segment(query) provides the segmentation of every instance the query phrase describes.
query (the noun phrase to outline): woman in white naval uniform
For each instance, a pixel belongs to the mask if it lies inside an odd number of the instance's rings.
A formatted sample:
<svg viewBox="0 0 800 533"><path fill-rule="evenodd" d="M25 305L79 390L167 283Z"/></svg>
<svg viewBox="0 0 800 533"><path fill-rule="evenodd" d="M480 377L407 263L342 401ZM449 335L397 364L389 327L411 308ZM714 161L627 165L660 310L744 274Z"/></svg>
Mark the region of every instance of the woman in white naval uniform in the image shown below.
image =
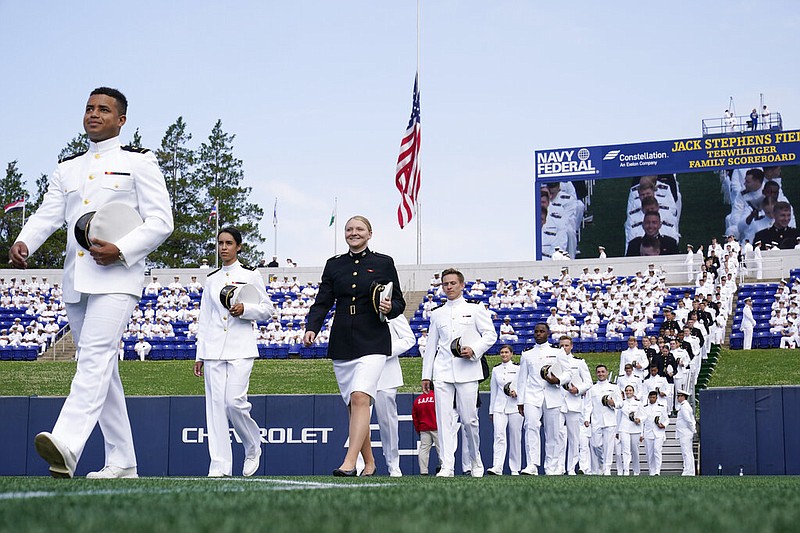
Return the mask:
<svg viewBox="0 0 800 533"><path fill-rule="evenodd" d="M379 380L374 405L375 412L379 426L383 453L390 477L402 477L400 466L398 420L396 397L398 387L403 386L403 377L399 357L413 347L416 342L416 338L405 316L401 314L388 322L391 336L391 354L387 359Z"/></svg>
<svg viewBox="0 0 800 533"><path fill-rule="evenodd" d="M274 308L266 293L264 280L258 272L243 267L237 260L243 238L236 228L225 228L218 233L217 246L223 266L208 275L202 296L197 343L197 360L194 366L194 375L205 378L206 416L210 458L209 477L232 476L232 454L228 422L231 422L245 449L243 476L251 476L258 470L261 454L260 428L250 415L251 404L246 399L251 371L258 352L252 322L269 320L274 313ZM256 304L237 303L226 309L220 300L220 291L226 286L252 284L258 291L260 301Z"/></svg>
<svg viewBox="0 0 800 533"><path fill-rule="evenodd" d="M512 475L518 475L521 468L522 425L525 418L519 413L517 406L517 377L520 366L512 361L513 353L513 348L506 344L501 347L499 353L502 361L493 368L492 373L490 391L490 415L494 428L494 441L493 446L494 454L492 467L485 472L490 475L502 475L504 468L507 448L509 453L509 467ZM505 437L508 428L508 441Z"/></svg>
<svg viewBox="0 0 800 533"><path fill-rule="evenodd" d="M643 416L642 404L635 396L635 387L629 383L624 390L625 397L621 407L617 412L617 437L620 443L621 451L621 469L618 461L618 474L628 476L631 472L631 463L633 466L632 473L637 477L640 473L639 450L640 443L643 439Z"/></svg>

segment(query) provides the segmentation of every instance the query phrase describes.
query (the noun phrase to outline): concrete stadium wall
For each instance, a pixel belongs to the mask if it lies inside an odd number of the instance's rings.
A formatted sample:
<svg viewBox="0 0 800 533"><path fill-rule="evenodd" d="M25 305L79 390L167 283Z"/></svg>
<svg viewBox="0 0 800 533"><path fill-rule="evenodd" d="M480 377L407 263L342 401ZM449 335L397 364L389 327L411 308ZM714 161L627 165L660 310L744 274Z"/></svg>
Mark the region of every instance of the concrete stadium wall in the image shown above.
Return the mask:
<svg viewBox="0 0 800 533"><path fill-rule="evenodd" d="M449 267L458 267L469 281L479 277L486 280L495 280L502 276L507 280L514 280L520 275L528 279L540 278L544 275L557 276L563 266L568 266L572 276L578 276L586 266L592 271L597 266L604 271L609 266L613 267L616 275L625 276L634 275L637 270L646 270L648 264L655 263L667 273L667 284L678 285L687 284L686 270L683 254L669 256L649 257L614 257L601 260L594 258L560 262L546 261L533 261L482 263L396 265L403 291L426 291L433 274ZM764 253L763 277L767 279L788 278L791 268L800 268L800 253L796 250L777 250ZM312 267L258 269L267 280L271 274L280 278L296 276L301 284L309 282L316 283L321 277L323 265ZM164 286L172 281L174 276L179 276L182 283L186 284L191 281L191 276L197 276L200 283L204 282L205 275L213 270L187 268L183 269L156 269L151 272ZM29 280L32 275L40 279L45 275L50 283L62 283L62 270L31 270L1 269L0 277Z"/></svg>
<svg viewBox="0 0 800 533"><path fill-rule="evenodd" d="M800 390L800 386L711 388L700 391L701 420L700 447L700 471L702 475L737 475L741 472L745 475L800 475Z"/></svg>

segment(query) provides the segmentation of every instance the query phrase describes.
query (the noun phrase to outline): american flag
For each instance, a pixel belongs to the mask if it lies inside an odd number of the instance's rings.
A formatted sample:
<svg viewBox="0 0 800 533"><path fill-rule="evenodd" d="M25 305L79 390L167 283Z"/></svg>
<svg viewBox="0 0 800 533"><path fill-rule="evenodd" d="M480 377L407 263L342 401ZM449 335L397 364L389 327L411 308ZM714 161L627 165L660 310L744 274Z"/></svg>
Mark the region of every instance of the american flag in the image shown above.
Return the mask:
<svg viewBox="0 0 800 533"><path fill-rule="evenodd" d="M218 202L215 201L215 202L209 215L208 219L208 223L210 223L211 222L213 218L218 217Z"/></svg>
<svg viewBox="0 0 800 533"><path fill-rule="evenodd" d="M401 228L408 224L414 215L420 184L420 176L419 159L421 127L420 122L420 95L418 87L418 74L415 78L412 112L405 134L402 140L396 170L396 186L401 194L401 202L398 208L398 221Z"/></svg>

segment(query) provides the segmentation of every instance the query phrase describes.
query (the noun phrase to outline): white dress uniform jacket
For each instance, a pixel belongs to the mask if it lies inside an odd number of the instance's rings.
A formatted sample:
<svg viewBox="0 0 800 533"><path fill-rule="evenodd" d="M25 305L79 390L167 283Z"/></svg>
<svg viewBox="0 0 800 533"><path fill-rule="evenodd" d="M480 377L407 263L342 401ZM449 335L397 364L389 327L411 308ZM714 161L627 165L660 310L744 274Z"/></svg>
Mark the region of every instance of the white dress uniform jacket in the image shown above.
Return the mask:
<svg viewBox="0 0 800 533"><path fill-rule="evenodd" d="M679 439L684 438L691 438L695 435L696 423L694 416L694 410L688 401L684 401L680 406L678 410L678 416L676 422L676 434Z"/></svg>
<svg viewBox="0 0 800 533"><path fill-rule="evenodd" d="M548 382L541 377L541 370L544 365L554 364L557 360L564 370L562 381L567 384L571 378L570 370L571 366L571 361L564 351L544 343L523 352L521 357L518 381L519 385L517 401L518 405L530 404L540 407L552 408L565 406L561 385L555 385Z"/></svg>
<svg viewBox="0 0 800 533"><path fill-rule="evenodd" d="M575 395L562 387L566 412L572 412L581 413L584 409L584 395L593 385L588 367L584 359L573 356L569 358L570 366L570 380L568 384L575 386L578 391Z"/></svg>
<svg viewBox="0 0 800 533"><path fill-rule="evenodd" d="M467 302L462 296L455 300L448 300L444 305L432 311L429 335L423 359L422 379L432 380L436 382L459 383L482 380L483 375L480 357L493 346L497 339L497 333L487 310L481 305ZM453 356L450 350L451 341L462 336L462 343L472 349L475 355L470 359Z"/></svg>
<svg viewBox="0 0 800 533"><path fill-rule="evenodd" d="M666 428L669 424L669 418L666 405L659 400L655 403L646 403L642 409L644 414L643 424L644 424L643 432L645 439L664 439L666 436ZM659 428L655 421L656 417L665 428Z"/></svg>
<svg viewBox="0 0 800 533"><path fill-rule="evenodd" d="M594 427L604 428L609 427L616 427L617 423L617 409L619 409L622 403L622 398L618 386L607 381L598 381L590 390L588 394L591 401L591 422ZM611 407L603 405L602 398L607 395L611 396L614 400L615 406Z"/></svg>
<svg viewBox="0 0 800 533"><path fill-rule="evenodd" d="M152 152L122 147L118 136L98 143L90 142L89 150L85 153L62 161L52 175L43 201L36 213L29 218L17 239L26 243L30 254L34 253L53 232L67 222L67 243L63 277L63 302L76 304L80 299L80 294L103 294L120 293L141 296L146 256L172 234L173 218L164 179ZM124 204L137 210L145 223L114 243L124 255L125 261L106 266L97 265L88 252L79 246L74 236L74 225L82 215L112 202Z"/></svg>
<svg viewBox="0 0 800 533"><path fill-rule="evenodd" d="M623 376L625 364L633 364L633 374L642 379L646 376L647 372L648 362L647 356L643 349L637 348L631 349L629 348L621 351L619 375Z"/></svg>
<svg viewBox="0 0 800 533"><path fill-rule="evenodd" d="M208 275L201 300L201 310L197 342L197 351L196 360L227 360L251 358L258 358L258 351L252 321L267 321L274 315L275 311L271 301L266 293L264 280L257 271L246 269L237 261L231 265L224 266ZM260 298L257 304L244 304L244 312L240 317L233 317L220 301L220 292L226 285L251 284L257 288Z"/></svg>
<svg viewBox="0 0 800 533"><path fill-rule="evenodd" d="M511 390L517 391L518 387L517 379L519 370L519 366L512 361L496 365L492 370L490 394L490 413L498 413L513 414L518 413L517 399L505 394L504 387L509 383Z"/></svg>

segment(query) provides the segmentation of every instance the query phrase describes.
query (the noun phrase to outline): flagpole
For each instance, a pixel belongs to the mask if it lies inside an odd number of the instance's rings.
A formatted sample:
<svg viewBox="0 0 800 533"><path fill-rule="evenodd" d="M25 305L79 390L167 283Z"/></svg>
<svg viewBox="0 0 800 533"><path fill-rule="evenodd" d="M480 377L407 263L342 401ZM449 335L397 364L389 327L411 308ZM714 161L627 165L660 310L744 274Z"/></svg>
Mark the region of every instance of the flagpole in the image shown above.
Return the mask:
<svg viewBox="0 0 800 533"><path fill-rule="evenodd" d="M220 216L219 205L219 200L217 197L215 200L215 208L216 212L215 221L214 247L215 251L215 268L219 268L219 252L218 247L216 244L217 236L219 233L219 220Z"/></svg>
<svg viewBox="0 0 800 533"><path fill-rule="evenodd" d="M332 223L334 231L333 230L334 244L334 256L338 255L337 254L337 236L336 225L338 214L337 212L338 208L338 197L335 197L334 202L334 211Z"/></svg>
<svg viewBox="0 0 800 533"><path fill-rule="evenodd" d="M276 196L275 201L273 215L274 237L274 257L278 258L277 257L277 198Z"/></svg>
<svg viewBox="0 0 800 533"><path fill-rule="evenodd" d="M23 198L23 202L22 219L22 226L23 228L25 224L26 212L26 199Z"/></svg>
<svg viewBox="0 0 800 533"><path fill-rule="evenodd" d="M415 208L416 225L417 235L417 265L420 265L422 262L422 241L421 218L421 201L417 201Z"/></svg>
<svg viewBox="0 0 800 533"><path fill-rule="evenodd" d="M417 89L418 93L421 93L420 50L421 20L421 0L417 0L417 72ZM421 238L420 207L421 203L418 199L415 206L416 226L417 233L416 254L416 259L417 265L421 265L422 257ZM421 161L418 161L416 165L420 165Z"/></svg>

